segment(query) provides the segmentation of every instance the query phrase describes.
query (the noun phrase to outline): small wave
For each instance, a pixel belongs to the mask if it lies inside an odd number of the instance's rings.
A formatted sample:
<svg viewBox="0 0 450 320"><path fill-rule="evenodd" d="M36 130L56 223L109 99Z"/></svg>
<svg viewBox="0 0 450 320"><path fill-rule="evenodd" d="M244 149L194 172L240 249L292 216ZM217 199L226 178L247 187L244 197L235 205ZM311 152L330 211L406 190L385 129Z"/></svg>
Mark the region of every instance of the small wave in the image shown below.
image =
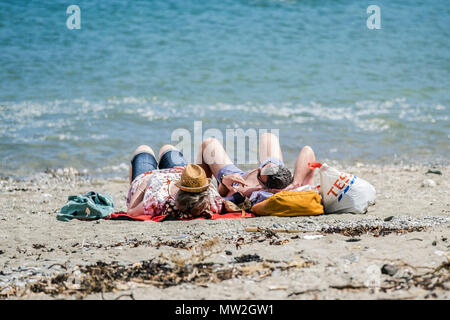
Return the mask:
<svg viewBox="0 0 450 320"><path fill-rule="evenodd" d="M170 132L180 127L185 127L192 132L194 121L204 120L203 129L215 127L221 130L228 128L241 128L245 129L263 127L269 129L280 129L280 135L291 144L301 143L313 143L326 153L335 154L337 136L342 141L349 141L359 148L366 145L368 154L385 154L404 147L403 137L408 136L408 143L417 143L417 147L422 147L438 154L448 154L448 149L438 147L448 143L448 121L447 106L441 103L426 105L412 103L403 97L384 101L363 100L343 105L326 105L317 102L303 103L292 101L288 102L259 104L251 102L236 104L223 103L205 104L196 103L188 104L167 100L160 97L114 97L99 101L92 101L82 98L70 100L9 102L1 102L0 125L0 154L2 159L11 154L17 162L7 168L26 166L27 153L31 149L38 148L44 152L35 154L34 163L42 156L42 165L64 163L57 155L64 151L72 159L78 159L79 153L84 154L76 165L89 167L99 155L99 145L105 154L123 159L124 152L130 152L130 143L158 145L169 142L163 140L170 136ZM128 163L120 164L92 170L96 173L109 172L127 173ZM371 143L371 133L375 133L377 138L387 139L392 145L383 150L374 151L377 147ZM437 139L435 145L423 144L431 139ZM429 137L425 140L423 131L417 128L428 130Z"/></svg>

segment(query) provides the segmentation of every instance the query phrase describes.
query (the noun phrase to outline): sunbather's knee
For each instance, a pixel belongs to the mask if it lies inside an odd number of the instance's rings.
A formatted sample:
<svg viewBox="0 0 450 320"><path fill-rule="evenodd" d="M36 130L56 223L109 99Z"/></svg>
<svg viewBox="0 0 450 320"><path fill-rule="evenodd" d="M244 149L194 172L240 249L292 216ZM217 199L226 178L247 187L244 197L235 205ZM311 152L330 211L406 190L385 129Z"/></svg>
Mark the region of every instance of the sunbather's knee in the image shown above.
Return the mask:
<svg viewBox="0 0 450 320"><path fill-rule="evenodd" d="M305 146L303 147L301 152L302 152L314 155L314 151L313 151L312 147L311 147L307 145L308 146Z"/></svg>
<svg viewBox="0 0 450 320"><path fill-rule="evenodd" d="M205 139L202 143L202 149L205 150L206 148L207 147L214 144L220 144L218 140L216 138L212 137Z"/></svg>
<svg viewBox="0 0 450 320"><path fill-rule="evenodd" d="M272 141L273 140L278 140L278 137L272 133L268 132L266 132L262 134L261 133L260 140Z"/></svg>
<svg viewBox="0 0 450 320"><path fill-rule="evenodd" d="M162 155L168 151L173 150L178 150L173 145L169 144L166 144L162 146L159 151L158 159L160 159Z"/></svg>
<svg viewBox="0 0 450 320"><path fill-rule="evenodd" d="M154 152L151 147L150 147L146 145L140 145L133 153L132 158L136 155L140 153L145 153L143 152L152 153L150 154L154 155Z"/></svg>

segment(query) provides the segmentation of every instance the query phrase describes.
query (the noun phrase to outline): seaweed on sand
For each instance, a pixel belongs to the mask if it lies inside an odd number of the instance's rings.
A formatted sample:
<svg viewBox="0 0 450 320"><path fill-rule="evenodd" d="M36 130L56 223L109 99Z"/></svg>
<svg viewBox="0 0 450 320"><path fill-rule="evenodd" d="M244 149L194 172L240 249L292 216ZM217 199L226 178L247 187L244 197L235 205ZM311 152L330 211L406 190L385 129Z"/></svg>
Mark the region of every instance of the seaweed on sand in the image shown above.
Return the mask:
<svg viewBox="0 0 450 320"><path fill-rule="evenodd" d="M323 228L320 232L330 234L337 233L342 234L346 236L352 237L359 236L363 234L371 234L376 237L383 236L393 233L402 234L400 233L415 232L420 232L426 230L426 226L412 226L405 228L398 228L390 227L378 226L360 225L362 226L350 227L335 227Z"/></svg>
<svg viewBox="0 0 450 320"><path fill-rule="evenodd" d="M92 265L74 267L72 270L49 277L39 277L36 281L28 283L24 289L12 286L0 288L0 298L5 298L9 296L22 296L31 292L48 294L52 296L63 295L75 295L81 298L86 295L94 293L114 292L118 290L129 289L130 282L143 286L153 285L161 288L165 288L185 283L190 283L198 285L220 282L225 280L242 276L257 275L261 277L270 276L275 269L283 270L308 267L314 263L310 261L295 261L275 263L268 260L263 260L240 266L209 262L204 261L214 254L224 251L217 238L204 242L191 248L186 256L182 256L178 252L167 257L161 255L159 259L153 259L129 265L122 265L115 262L107 263L100 261Z"/></svg>

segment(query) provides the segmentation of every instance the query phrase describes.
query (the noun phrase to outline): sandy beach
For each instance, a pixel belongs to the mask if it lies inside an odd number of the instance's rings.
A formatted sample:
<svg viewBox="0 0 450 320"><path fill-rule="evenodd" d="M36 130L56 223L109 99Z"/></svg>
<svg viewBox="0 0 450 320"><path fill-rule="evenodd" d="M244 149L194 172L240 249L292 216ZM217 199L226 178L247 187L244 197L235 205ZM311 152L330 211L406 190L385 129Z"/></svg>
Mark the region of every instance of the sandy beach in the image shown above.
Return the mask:
<svg viewBox="0 0 450 320"><path fill-rule="evenodd" d="M238 219L153 222L110 221L105 220L60 222L54 216L70 195L93 191L113 194L116 210L124 210L128 184L126 179L92 179L69 172L38 173L22 181L4 177L0 182L0 299L449 299L450 213L448 166L395 165L385 166L357 163L344 169L374 184L377 191L377 201L364 216L348 214L290 218L268 217ZM246 232L250 227L259 228L260 232ZM292 232L273 232L273 229L289 230Z"/></svg>

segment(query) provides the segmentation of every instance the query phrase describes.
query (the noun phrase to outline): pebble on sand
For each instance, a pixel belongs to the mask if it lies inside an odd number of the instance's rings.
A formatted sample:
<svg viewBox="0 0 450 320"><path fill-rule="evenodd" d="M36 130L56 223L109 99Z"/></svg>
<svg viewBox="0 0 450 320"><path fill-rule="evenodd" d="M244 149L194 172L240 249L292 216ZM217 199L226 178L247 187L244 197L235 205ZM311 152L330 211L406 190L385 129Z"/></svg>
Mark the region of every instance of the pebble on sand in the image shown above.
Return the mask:
<svg viewBox="0 0 450 320"><path fill-rule="evenodd" d="M429 170L425 173L427 174L431 174L429 173L433 174L442 175L442 172L440 170L436 169L427 169Z"/></svg>
<svg viewBox="0 0 450 320"><path fill-rule="evenodd" d="M423 180L423 181L421 186L424 187L435 187L437 185L435 181L431 179L427 179Z"/></svg>
<svg viewBox="0 0 450 320"><path fill-rule="evenodd" d="M388 264L384 264L381 269L382 274L386 274L390 276L391 276L395 275L398 270L395 266Z"/></svg>

